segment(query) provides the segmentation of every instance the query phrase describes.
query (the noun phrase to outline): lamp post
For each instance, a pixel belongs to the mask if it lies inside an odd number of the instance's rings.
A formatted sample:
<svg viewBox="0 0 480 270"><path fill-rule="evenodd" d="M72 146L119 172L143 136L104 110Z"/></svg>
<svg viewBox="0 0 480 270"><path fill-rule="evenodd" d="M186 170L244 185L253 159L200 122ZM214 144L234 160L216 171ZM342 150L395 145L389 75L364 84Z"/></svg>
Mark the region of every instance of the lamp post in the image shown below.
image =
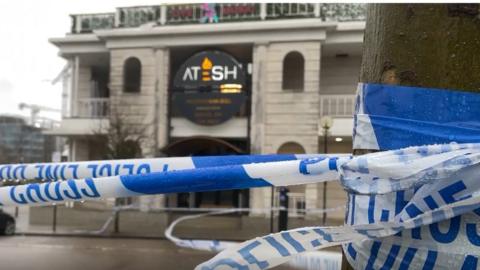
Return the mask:
<svg viewBox="0 0 480 270"><path fill-rule="evenodd" d="M324 140L324 153L327 154L328 152L328 133L333 124L333 119L329 116L323 116L320 120L320 124L323 130ZM324 226L326 223L327 213L324 211L326 210L327 198L326 199L327 194L326 189L327 191L327 181L323 182L323 211L322 222Z"/></svg>

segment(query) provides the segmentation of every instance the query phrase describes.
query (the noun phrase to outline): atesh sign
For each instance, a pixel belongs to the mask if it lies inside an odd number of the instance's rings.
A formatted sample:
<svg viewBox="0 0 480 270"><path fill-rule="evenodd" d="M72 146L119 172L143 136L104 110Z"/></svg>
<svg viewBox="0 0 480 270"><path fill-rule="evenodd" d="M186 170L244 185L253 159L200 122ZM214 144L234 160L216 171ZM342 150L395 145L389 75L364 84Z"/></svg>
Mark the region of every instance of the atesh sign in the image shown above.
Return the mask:
<svg viewBox="0 0 480 270"><path fill-rule="evenodd" d="M172 97L173 104L181 111L186 118L198 124L205 125L215 125L225 122L238 112L246 99L245 86L246 76L240 63L231 56L221 51L206 51L194 55L188 59L179 69L174 78L174 87Z"/></svg>
<svg viewBox="0 0 480 270"><path fill-rule="evenodd" d="M231 56L223 52L217 51L204 51L189 58L180 68L175 75L174 82L175 89L195 89L206 86L213 88L211 90L220 89L221 85L228 84L232 84L245 85L245 75L241 65Z"/></svg>

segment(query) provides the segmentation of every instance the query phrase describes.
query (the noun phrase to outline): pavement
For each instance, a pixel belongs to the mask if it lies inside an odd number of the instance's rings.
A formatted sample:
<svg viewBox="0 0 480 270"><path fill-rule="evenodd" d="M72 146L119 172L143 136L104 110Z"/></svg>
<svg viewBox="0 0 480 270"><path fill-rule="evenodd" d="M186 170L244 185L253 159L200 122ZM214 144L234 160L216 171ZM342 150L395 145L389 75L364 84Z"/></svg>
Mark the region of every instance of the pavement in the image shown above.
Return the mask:
<svg viewBox="0 0 480 270"><path fill-rule="evenodd" d="M179 248L170 242L165 240L130 239L114 238L90 237L31 236L13 236L11 237L0 237L0 261L1 269L18 270L30 269L43 270L62 270L66 269L73 270L133 270L137 269L146 270L154 269L159 270L174 270L193 269L196 265L213 257L214 253ZM289 270L294 269L284 266L280 266L273 269L282 270Z"/></svg>
<svg viewBox="0 0 480 270"><path fill-rule="evenodd" d="M111 228L101 235L92 235L93 231L100 229L105 220L103 214L96 224L91 212L75 212L71 215L63 216L63 221L70 220L81 215L80 221L75 219L72 226L59 225L53 234L51 224L31 224L30 207L22 207L17 210L17 235L12 237L0 237L0 269L20 269L53 270L62 269L81 270L140 269L144 270L153 269L177 270L192 269L197 265L213 257L215 253L180 248L164 238L164 226L159 226L157 234L147 235L141 228L131 231L113 233ZM238 218L231 218L209 217L205 220L199 219L188 221L176 228L174 234L186 238L236 240L241 241L269 233L268 222L259 227L258 220L250 224L238 224ZM285 265L273 268L279 270L293 270L294 268ZM5 212L15 215L15 208L4 208ZM340 252L340 248L331 248L330 251ZM295 227L304 226L308 224L291 224ZM79 225L83 225L84 229L79 231ZM131 233L136 231L142 232L138 235ZM42 215L50 212L38 212ZM125 226L121 225L121 229L125 231ZM141 219L139 224L145 223ZM123 218L119 220L129 221Z"/></svg>

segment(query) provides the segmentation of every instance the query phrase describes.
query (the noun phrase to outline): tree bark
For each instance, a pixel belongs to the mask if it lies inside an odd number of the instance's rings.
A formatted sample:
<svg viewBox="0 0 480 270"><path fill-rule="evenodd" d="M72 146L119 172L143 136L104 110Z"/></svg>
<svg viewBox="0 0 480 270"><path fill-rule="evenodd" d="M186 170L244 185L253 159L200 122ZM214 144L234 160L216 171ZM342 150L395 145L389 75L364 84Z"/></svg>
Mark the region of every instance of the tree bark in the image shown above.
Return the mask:
<svg viewBox="0 0 480 270"><path fill-rule="evenodd" d="M455 89L474 92L480 92L480 9L479 4L371 4L367 9L367 17L362 64L360 75L360 82L371 83L382 83L423 87Z"/></svg>
<svg viewBox="0 0 480 270"><path fill-rule="evenodd" d="M480 4L370 4L367 9L367 16L362 63L360 74L360 83L375 83L434 88L442 88L474 92L480 92ZM356 149L353 154L363 154L373 151L368 149ZM353 269L344 258L342 265L343 270Z"/></svg>

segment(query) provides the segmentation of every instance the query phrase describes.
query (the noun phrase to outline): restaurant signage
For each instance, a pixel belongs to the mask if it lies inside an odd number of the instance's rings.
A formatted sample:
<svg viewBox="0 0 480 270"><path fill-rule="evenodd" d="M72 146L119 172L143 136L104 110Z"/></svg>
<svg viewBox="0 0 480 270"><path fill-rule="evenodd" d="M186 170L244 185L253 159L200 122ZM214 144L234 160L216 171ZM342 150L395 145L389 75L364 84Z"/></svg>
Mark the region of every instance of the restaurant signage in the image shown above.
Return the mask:
<svg viewBox="0 0 480 270"><path fill-rule="evenodd" d="M245 74L241 65L238 61L229 54L219 51L205 51L194 55L185 61L175 74L173 86L172 102L175 107L188 119L195 123L202 125L215 125L223 123L235 115L240 110L246 99L245 87L246 79Z"/></svg>

